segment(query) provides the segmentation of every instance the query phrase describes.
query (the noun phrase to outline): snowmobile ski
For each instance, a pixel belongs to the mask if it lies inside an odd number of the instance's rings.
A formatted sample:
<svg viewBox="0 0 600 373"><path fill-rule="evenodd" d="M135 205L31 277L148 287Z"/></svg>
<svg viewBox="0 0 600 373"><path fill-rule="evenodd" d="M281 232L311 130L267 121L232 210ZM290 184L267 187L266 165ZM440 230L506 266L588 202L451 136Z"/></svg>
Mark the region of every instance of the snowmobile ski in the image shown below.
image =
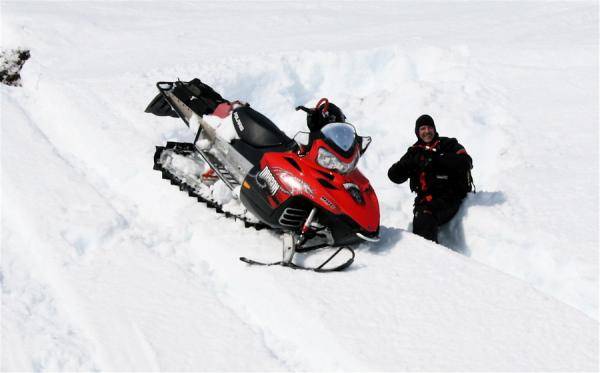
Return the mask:
<svg viewBox="0 0 600 373"><path fill-rule="evenodd" d="M355 256L355 252L349 246L337 247L335 252L319 265L315 267L310 267L297 264L290 261L280 261L268 263L258 261L242 257L238 258L242 261L250 265L269 266L273 266L277 265L294 269L311 271L324 273L325 272L333 272L342 271L349 267L353 263ZM349 259L342 263L334 267L329 268L325 267L328 263L342 251L348 251L351 255ZM297 250L298 253L303 251Z"/></svg>

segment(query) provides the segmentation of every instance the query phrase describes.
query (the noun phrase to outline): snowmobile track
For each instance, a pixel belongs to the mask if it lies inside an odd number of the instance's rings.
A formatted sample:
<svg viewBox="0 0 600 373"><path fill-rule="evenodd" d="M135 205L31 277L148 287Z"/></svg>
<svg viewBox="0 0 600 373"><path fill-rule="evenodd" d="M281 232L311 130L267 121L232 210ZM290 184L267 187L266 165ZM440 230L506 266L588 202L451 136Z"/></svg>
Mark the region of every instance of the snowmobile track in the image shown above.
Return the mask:
<svg viewBox="0 0 600 373"><path fill-rule="evenodd" d="M198 194L191 185L187 184L186 182L170 172L161 165L160 158L163 151L167 149L172 150L177 154L186 155L196 151L193 143L167 142L166 146L156 146L156 150L154 156L154 165L153 169L161 172L163 179L169 180L172 185L176 185L181 191L185 191L191 197L195 198L198 202L203 203L209 208L213 209L218 213L224 215L225 217L243 221L246 228L252 227L257 230L261 230L265 229L280 233L280 231L272 228L265 224L249 221L246 217L237 215L223 210L222 205L215 201L210 200Z"/></svg>

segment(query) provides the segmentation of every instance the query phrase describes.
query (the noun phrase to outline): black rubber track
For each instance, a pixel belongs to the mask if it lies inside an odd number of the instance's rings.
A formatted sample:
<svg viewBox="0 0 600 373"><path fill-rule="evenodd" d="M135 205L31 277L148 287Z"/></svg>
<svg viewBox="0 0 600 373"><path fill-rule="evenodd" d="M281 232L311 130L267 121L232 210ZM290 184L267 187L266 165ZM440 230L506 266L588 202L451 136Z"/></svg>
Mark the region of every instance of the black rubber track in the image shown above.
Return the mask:
<svg viewBox="0 0 600 373"><path fill-rule="evenodd" d="M258 223L250 221L243 216L239 216L223 210L221 205L214 201L209 200L200 195L195 192L193 187L186 183L175 175L163 168L160 162L160 158L163 151L167 149L171 150L180 155L187 155L196 151L193 143L167 142L166 146L156 146L156 150L154 156L154 165L153 169L161 172L163 179L169 180L172 185L176 185L180 190L185 192L191 197L195 198L199 202L204 204L208 207L215 210L216 212L234 220L241 220L247 228L253 228L257 230L265 229L280 233L282 231L274 229L263 223Z"/></svg>

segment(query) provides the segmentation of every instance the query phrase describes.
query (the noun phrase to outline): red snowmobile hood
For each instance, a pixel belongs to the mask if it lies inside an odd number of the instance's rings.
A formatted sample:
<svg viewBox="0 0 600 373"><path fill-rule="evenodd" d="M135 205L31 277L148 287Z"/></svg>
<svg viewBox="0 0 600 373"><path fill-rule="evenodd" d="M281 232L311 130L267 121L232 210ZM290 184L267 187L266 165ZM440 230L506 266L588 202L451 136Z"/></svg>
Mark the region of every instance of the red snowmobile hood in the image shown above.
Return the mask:
<svg viewBox="0 0 600 373"><path fill-rule="evenodd" d="M308 154L300 157L296 152L272 153L266 153L261 162L261 168L268 166L284 190L282 195L273 196L281 202L293 195L301 195L332 214L345 216L356 223L364 231L374 233L379 229L380 218L378 200L374 190L365 176L356 168L347 174L343 174L323 167L316 163L317 150L320 146L335 154L335 152L322 141L316 140ZM341 161L350 162L352 158L346 159L339 157Z"/></svg>

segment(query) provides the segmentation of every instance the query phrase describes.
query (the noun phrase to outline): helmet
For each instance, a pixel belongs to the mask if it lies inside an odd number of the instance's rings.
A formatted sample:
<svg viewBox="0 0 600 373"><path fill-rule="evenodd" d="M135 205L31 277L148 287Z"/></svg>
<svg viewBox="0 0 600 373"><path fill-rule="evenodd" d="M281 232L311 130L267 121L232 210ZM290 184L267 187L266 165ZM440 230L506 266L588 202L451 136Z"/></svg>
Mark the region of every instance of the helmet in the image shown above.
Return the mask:
<svg viewBox="0 0 600 373"><path fill-rule="evenodd" d="M346 118L344 114L340 108L334 104L329 102L326 98L322 98L317 104L316 108L318 113L324 118L325 124L336 122L345 122Z"/></svg>
<svg viewBox="0 0 600 373"><path fill-rule="evenodd" d="M311 131L317 131L327 124L337 122L345 122L346 117L340 108L334 104L329 102L327 98L321 98L314 109L313 108L307 117L307 125Z"/></svg>

